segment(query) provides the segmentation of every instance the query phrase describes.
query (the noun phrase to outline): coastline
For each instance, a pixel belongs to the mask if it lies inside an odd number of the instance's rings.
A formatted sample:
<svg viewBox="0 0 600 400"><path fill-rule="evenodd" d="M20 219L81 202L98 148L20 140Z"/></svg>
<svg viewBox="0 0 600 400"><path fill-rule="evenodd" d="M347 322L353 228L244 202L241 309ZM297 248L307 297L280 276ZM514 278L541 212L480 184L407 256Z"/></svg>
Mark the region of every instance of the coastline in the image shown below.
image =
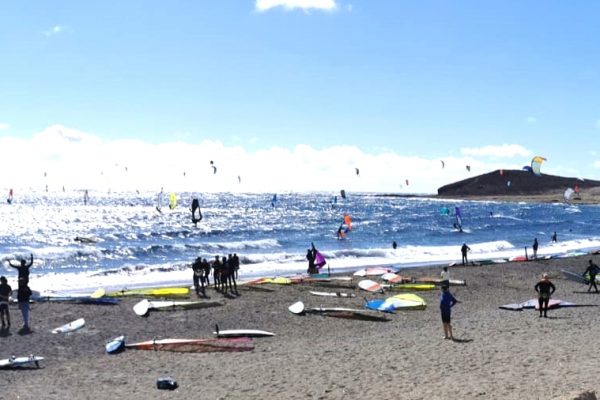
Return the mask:
<svg viewBox="0 0 600 400"><path fill-rule="evenodd" d="M561 278L561 268L582 272L590 257L600 263L599 256L580 257L478 266L450 267L452 278L466 279L468 287L452 287L452 292L460 302L453 310L453 325L456 342L443 340L438 302L439 290L418 292L429 304L424 311L401 311L389 316L390 322L368 322L311 315L295 316L286 307L301 299L308 306L342 306L360 308L364 298L383 297L350 288L331 288L320 284L268 285L272 291L240 290L241 296L228 299L210 289L210 298L224 300L225 306L185 311L156 312L145 318L136 317L131 308L140 299L126 299L116 306L40 303L32 305L32 334L20 336L16 331L22 319L17 308L11 305L13 327L10 335L0 336L0 358L32 354L46 357L40 369L2 370L5 396L26 399L92 398L97 399L131 398L162 399L167 397L221 399L263 398L284 399L355 399L369 397L383 399L495 398L500 399L547 398L574 398L576 393L599 388L593 372L596 364L595 355L589 353L589 343L594 343L598 333L600 295L583 293L587 287ZM222 329L263 329L276 333L275 337L253 339L254 351L238 353L204 353L198 354L129 350L117 355L105 355L104 344L116 336L126 333L128 343L156 338L211 338L216 323ZM550 310L550 318L538 318L535 310L509 311L498 309L500 305L525 301L536 296L533 287L543 272L549 272L558 290L553 297L590 306ZM86 318L86 326L79 331L65 335L53 335L51 329L80 317ZM314 297L309 290L354 292L357 296L351 299ZM156 379L170 375L180 384L175 393L156 389ZM406 274L417 277L439 275L440 267L415 267L406 270Z"/></svg>

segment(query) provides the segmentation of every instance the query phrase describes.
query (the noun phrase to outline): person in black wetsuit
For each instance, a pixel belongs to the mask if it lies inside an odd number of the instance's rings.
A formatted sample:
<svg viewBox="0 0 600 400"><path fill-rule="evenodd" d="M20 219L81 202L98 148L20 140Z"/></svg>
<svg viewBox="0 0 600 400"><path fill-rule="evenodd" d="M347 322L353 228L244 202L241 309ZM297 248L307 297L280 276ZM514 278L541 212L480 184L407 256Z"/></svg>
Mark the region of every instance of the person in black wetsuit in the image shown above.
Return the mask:
<svg viewBox="0 0 600 400"><path fill-rule="evenodd" d="M310 249L308 249L307 252L306 258L308 261L308 268L307 272L310 274L316 273L317 271L315 267L315 256L314 252Z"/></svg>
<svg viewBox="0 0 600 400"><path fill-rule="evenodd" d="M471 250L464 242L461 248L462 260L462 264L463 266L467 264L468 262L467 252Z"/></svg>
<svg viewBox="0 0 600 400"><path fill-rule="evenodd" d="M556 289L552 282L549 279L548 274L544 273L542 276L542 280L537 283L534 287L539 296L538 298L539 306L540 317L547 317L547 313L549 301L551 296L555 291Z"/></svg>
<svg viewBox="0 0 600 400"><path fill-rule="evenodd" d="M9 259L9 265L14 268L18 270L18 281L24 285L28 285L29 281L29 270L33 263L33 254L31 254L29 263L27 263L25 259L21 259L19 265L14 265Z"/></svg>
<svg viewBox="0 0 600 400"><path fill-rule="evenodd" d="M588 268L584 271L583 275L585 279L589 279L589 286L587 291L591 293L592 286L597 294L598 293L598 289L596 285L596 276L600 271L600 267L597 266L590 258ZM585 276L587 275L585 274L589 274L589 278Z"/></svg>
<svg viewBox="0 0 600 400"><path fill-rule="evenodd" d="M538 247L539 246L537 238L534 238L534 241L532 246L533 250L533 258L536 259L537 259L537 255Z"/></svg>
<svg viewBox="0 0 600 400"><path fill-rule="evenodd" d="M193 275L193 283L195 291L197 296L200 296L200 291L202 291L203 296L205 296L204 287L204 281L201 287L200 283L200 279L204 280L203 277L204 272L201 257L197 257L195 261L194 261L192 265Z"/></svg>

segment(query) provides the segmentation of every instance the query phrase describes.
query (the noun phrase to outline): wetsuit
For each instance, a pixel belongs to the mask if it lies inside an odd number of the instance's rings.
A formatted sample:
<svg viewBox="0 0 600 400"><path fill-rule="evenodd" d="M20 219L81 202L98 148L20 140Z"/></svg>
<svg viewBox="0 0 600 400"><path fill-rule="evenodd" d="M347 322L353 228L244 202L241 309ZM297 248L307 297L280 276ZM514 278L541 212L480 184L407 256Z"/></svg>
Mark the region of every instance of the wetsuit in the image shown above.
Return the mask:
<svg viewBox="0 0 600 400"><path fill-rule="evenodd" d="M197 295L201 294L200 293L200 286L199 281L202 276L203 278L203 274L204 272L202 266L202 261L200 257L198 257L194 262L192 265L193 273L193 284ZM202 285L202 290L204 293L204 285Z"/></svg>
<svg viewBox="0 0 600 400"><path fill-rule="evenodd" d="M534 288L539 295L538 300L539 304L540 318L542 315L547 318L547 313L549 301L551 296L556 289L554 285L548 280L542 280L536 284Z"/></svg>
<svg viewBox="0 0 600 400"><path fill-rule="evenodd" d="M14 265L9 260L9 265L14 268L18 270L18 278L19 282L21 282L27 285L29 281L29 270L33 263L33 256L31 253L31 258L29 263L26 263L25 260L21 260L21 263L18 265Z"/></svg>
<svg viewBox="0 0 600 400"><path fill-rule="evenodd" d="M440 297L440 307L442 322L450 324L451 320L451 308L458 302L450 292L446 290L447 291L443 291Z"/></svg>
<svg viewBox="0 0 600 400"><path fill-rule="evenodd" d="M583 275L586 277L586 274L589 273L589 283L588 292L590 292L592 288L593 287L596 293L598 293L598 289L596 285L596 275L600 272L600 268L595 264L594 263L590 263L590 264L585 271Z"/></svg>
<svg viewBox="0 0 600 400"><path fill-rule="evenodd" d="M467 252L471 249L465 244L463 244L462 248L461 246L462 260L462 265L465 265L467 262L468 264Z"/></svg>

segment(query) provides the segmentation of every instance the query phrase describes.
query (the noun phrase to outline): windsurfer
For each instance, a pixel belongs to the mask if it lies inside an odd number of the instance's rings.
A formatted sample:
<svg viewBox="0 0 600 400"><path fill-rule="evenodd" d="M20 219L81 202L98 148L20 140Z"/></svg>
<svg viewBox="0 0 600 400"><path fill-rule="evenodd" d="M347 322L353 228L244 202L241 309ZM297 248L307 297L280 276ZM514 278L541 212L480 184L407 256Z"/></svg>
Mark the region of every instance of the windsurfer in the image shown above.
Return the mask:
<svg viewBox="0 0 600 400"><path fill-rule="evenodd" d="M392 242L392 247L394 250L397 249L397 242L395 241Z"/></svg>
<svg viewBox="0 0 600 400"><path fill-rule="evenodd" d="M556 243L557 241L557 234L555 231L551 237L551 242Z"/></svg>
<svg viewBox="0 0 600 400"><path fill-rule="evenodd" d="M538 300L539 306L539 317L547 317L547 313L549 301L551 296L555 291L556 289L552 282L549 279L548 274L544 273L541 280L534 286L535 291L539 294Z"/></svg>
<svg viewBox="0 0 600 400"><path fill-rule="evenodd" d="M596 285L596 276L600 271L600 267L597 266L590 258L588 267L586 269L583 274L584 278L588 279L585 274L589 274L589 286L587 291L591 293L592 286L597 294L599 291Z"/></svg>

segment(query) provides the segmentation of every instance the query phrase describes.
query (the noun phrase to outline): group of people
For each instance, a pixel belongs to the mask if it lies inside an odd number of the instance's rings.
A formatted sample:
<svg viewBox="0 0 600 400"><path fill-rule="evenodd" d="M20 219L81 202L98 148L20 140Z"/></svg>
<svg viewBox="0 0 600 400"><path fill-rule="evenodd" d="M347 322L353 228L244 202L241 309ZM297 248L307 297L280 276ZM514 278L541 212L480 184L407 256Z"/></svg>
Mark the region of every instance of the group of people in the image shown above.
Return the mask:
<svg viewBox="0 0 600 400"><path fill-rule="evenodd" d="M29 272L30 268L33 264L33 254L31 254L29 263L26 259L21 259L19 264L14 264L9 260L10 266L18 270L18 284L17 301L23 317L23 326L21 332L26 333L30 332L29 319L29 303L32 293L29 287ZM2 330L10 329L11 325L9 306L9 299L12 294L12 287L9 285L5 276L0 276L0 317Z"/></svg>
<svg viewBox="0 0 600 400"><path fill-rule="evenodd" d="M213 281L215 289L225 295L228 293L239 295L236 281L238 277L238 272L240 264L239 256L236 253L221 257L216 255L213 261L209 263L206 258L197 257L192 264L193 276L193 282L196 293L199 296L207 297L206 292L206 288L210 285L210 281L209 277L212 269L213 273Z"/></svg>

